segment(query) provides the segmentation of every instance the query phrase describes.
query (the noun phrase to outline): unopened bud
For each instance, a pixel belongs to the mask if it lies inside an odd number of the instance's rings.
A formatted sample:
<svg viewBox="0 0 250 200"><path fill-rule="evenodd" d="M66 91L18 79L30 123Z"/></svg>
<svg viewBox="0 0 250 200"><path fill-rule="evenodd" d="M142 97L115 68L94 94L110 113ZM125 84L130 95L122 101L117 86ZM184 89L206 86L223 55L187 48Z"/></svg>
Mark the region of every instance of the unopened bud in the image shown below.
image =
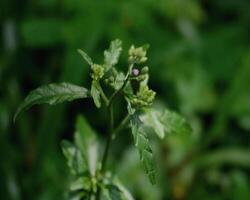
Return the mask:
<svg viewBox="0 0 250 200"><path fill-rule="evenodd" d="M142 68L141 73L142 74L147 74L149 70L150 69L146 66Z"/></svg>

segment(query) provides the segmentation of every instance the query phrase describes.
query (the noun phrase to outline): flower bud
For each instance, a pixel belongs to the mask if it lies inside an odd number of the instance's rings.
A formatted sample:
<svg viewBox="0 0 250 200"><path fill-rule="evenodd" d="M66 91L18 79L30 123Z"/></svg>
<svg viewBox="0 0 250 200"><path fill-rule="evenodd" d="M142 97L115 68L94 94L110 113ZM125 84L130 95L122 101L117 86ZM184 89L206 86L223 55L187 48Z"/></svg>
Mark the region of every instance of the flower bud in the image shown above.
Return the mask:
<svg viewBox="0 0 250 200"><path fill-rule="evenodd" d="M145 49L142 47L135 48L135 47L136 46L132 45L129 50L128 55L129 53L129 59L128 59L130 63L135 63L139 64L145 62L147 60L146 53L147 53Z"/></svg>
<svg viewBox="0 0 250 200"><path fill-rule="evenodd" d="M133 68L132 71L132 75L134 76L138 76L140 73L139 69L135 68Z"/></svg>
<svg viewBox="0 0 250 200"><path fill-rule="evenodd" d="M92 79L97 80L101 79L103 77L104 73L104 69L102 65L94 64L92 66L91 64L92 73L91 75Z"/></svg>
<svg viewBox="0 0 250 200"><path fill-rule="evenodd" d="M148 66L146 66L142 68L141 73L142 74L147 74L149 70Z"/></svg>

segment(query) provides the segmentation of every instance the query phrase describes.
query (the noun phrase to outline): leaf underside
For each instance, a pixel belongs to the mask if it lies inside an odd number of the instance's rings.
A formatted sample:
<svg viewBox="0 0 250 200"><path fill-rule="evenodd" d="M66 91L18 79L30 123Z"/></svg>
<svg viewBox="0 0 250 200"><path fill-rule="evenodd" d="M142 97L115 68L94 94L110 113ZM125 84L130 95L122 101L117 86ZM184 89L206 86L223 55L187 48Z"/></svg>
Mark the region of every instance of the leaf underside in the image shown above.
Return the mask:
<svg viewBox="0 0 250 200"><path fill-rule="evenodd" d="M18 108L14 116L14 121L15 121L18 115L23 111L28 109L32 106L38 104L42 104L46 103L51 105L55 105L66 101L71 101L77 99L85 98L89 97L89 93L87 89L70 83L64 83L54 83L43 86L40 87L30 92L23 102Z"/></svg>

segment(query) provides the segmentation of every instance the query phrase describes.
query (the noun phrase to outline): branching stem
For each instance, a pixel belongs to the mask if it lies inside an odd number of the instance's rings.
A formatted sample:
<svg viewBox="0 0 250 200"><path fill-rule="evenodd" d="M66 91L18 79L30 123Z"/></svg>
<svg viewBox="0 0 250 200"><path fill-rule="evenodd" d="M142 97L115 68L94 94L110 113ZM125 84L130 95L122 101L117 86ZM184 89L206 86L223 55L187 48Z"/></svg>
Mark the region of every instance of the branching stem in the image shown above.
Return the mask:
<svg viewBox="0 0 250 200"><path fill-rule="evenodd" d="M120 89L114 92L111 96L109 100L107 98L100 86L99 89L101 95L107 106L109 114L109 119L110 121L108 138L106 144L102 160L101 165L100 173L103 175L106 169L106 165L110 148L111 142L115 134L122 130L129 120L129 115L126 116L122 121L118 127L114 129L114 122L113 103L114 99L121 93L128 83L130 74L133 67L133 64L131 64L125 78L125 80L123 84L120 88ZM96 200L99 200L100 198L101 189L99 186L97 190Z"/></svg>

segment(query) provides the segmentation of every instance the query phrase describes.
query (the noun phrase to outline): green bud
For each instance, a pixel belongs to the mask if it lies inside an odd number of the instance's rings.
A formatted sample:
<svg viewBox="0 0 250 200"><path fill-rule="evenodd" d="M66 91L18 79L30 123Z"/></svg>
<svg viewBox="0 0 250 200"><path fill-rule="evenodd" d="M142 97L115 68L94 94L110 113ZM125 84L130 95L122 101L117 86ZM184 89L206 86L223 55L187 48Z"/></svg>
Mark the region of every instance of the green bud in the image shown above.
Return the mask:
<svg viewBox="0 0 250 200"><path fill-rule="evenodd" d="M152 90L147 87L149 86L140 86L140 88L136 95L133 96L131 100L131 104L136 107L143 107L150 106L153 102L156 93Z"/></svg>
<svg viewBox="0 0 250 200"><path fill-rule="evenodd" d="M148 66L146 66L142 68L141 73L142 74L147 74L149 70Z"/></svg>
<svg viewBox="0 0 250 200"><path fill-rule="evenodd" d="M143 75L143 74L137 77L138 82L139 81L144 81L146 79L146 75Z"/></svg>
<svg viewBox="0 0 250 200"><path fill-rule="evenodd" d="M109 79L107 78L104 80L105 84L109 84Z"/></svg>
<svg viewBox="0 0 250 200"><path fill-rule="evenodd" d="M130 63L136 63L138 64L143 63L147 60L146 53L147 53L145 48L141 47L136 48L134 47L136 46L132 45L129 50L128 55L129 53L129 59L128 59Z"/></svg>
<svg viewBox="0 0 250 200"><path fill-rule="evenodd" d="M112 76L109 77L109 82L113 83L115 80L116 79Z"/></svg>
<svg viewBox="0 0 250 200"><path fill-rule="evenodd" d="M104 73L104 67L102 65L94 64L92 66L91 64L92 73L91 75L92 79L97 80L99 80L103 77Z"/></svg>

